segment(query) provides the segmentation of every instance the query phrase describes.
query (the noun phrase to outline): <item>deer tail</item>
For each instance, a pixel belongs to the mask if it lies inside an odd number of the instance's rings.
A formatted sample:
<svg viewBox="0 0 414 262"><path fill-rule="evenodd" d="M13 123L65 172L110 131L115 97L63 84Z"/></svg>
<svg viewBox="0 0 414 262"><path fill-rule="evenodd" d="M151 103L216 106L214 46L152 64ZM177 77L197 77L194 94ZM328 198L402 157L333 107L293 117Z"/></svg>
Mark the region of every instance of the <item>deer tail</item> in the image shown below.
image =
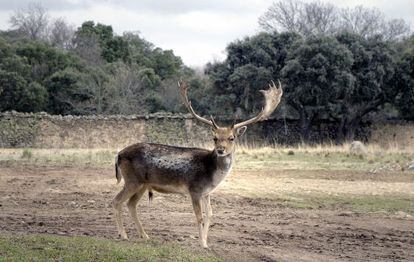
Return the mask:
<svg viewBox="0 0 414 262"><path fill-rule="evenodd" d="M119 167L119 156L117 153L115 160L115 175L117 180L117 184L119 184L122 178L121 171Z"/></svg>

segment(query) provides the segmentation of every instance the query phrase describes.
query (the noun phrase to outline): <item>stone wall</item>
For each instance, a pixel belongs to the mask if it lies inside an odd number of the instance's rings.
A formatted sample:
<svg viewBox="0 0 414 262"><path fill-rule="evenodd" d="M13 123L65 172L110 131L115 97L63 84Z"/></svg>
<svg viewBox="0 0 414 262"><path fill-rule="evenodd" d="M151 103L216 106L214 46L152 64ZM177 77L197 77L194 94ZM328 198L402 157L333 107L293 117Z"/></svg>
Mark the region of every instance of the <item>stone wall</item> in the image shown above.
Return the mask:
<svg viewBox="0 0 414 262"><path fill-rule="evenodd" d="M5 112L0 115L0 147L67 148L122 148L127 145L139 142L152 142L176 145L197 146L207 143L211 143L211 132L209 127L192 119L190 115L176 114L159 114L124 116L117 115L111 116L54 116L43 113L29 113ZM241 142L253 145L280 144L296 144L301 142L299 125L296 120L274 119L259 123L249 127ZM367 125L357 131L357 139L370 141L385 146L414 147L414 123L401 122L390 122L373 125ZM324 122L312 127L310 137L316 143L335 141L336 127L335 123ZM223 121L227 124L232 124L228 121Z"/></svg>
<svg viewBox="0 0 414 262"><path fill-rule="evenodd" d="M111 116L58 116L41 113L34 114L28 113L7 112L0 114L0 147L23 147L46 148L122 148L127 145L134 143L146 141L184 145L200 143L210 132L207 128L196 123L188 115L156 114L146 115L124 116L117 115ZM197 140L195 133L200 134L201 140Z"/></svg>

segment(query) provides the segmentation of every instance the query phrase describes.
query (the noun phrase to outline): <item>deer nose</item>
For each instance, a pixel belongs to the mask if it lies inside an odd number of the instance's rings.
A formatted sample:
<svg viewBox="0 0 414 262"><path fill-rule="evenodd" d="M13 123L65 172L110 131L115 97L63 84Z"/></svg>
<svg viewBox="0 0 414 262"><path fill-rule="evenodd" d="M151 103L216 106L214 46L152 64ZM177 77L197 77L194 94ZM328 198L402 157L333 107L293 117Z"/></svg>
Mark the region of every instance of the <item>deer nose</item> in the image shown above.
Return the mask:
<svg viewBox="0 0 414 262"><path fill-rule="evenodd" d="M217 149L217 151L219 154L223 154L224 153L224 149Z"/></svg>

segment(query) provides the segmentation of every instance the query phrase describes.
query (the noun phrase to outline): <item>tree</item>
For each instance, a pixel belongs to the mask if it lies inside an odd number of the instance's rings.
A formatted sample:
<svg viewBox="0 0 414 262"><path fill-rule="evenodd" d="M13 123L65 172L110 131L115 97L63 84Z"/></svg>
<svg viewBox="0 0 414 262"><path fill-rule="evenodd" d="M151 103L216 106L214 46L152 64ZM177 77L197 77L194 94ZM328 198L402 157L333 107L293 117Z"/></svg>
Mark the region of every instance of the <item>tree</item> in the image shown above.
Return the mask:
<svg viewBox="0 0 414 262"><path fill-rule="evenodd" d="M175 56L172 50L163 50L160 48L155 48L150 54L150 62L149 67L153 68L156 73L161 79L165 79L173 76L179 74L180 70L183 65L182 61L180 57Z"/></svg>
<svg viewBox="0 0 414 262"><path fill-rule="evenodd" d="M103 70L97 73L105 75L105 81L100 81L101 76L97 77L92 86L94 107L99 109L101 113L108 114L143 114L152 111L156 111L160 109L159 96L156 89L160 84L160 77L150 68L146 68L136 65L129 65L122 62L116 62L107 65ZM155 105L149 102L152 98L156 103Z"/></svg>
<svg viewBox="0 0 414 262"><path fill-rule="evenodd" d="M92 67L89 71L89 77L88 82L89 90L91 93L92 97L89 102L90 102L91 110L89 111L98 114L105 114L106 106L108 100L111 100L110 95L107 91L108 84L109 78L107 73L104 68L100 67Z"/></svg>
<svg viewBox="0 0 414 262"><path fill-rule="evenodd" d="M13 28L17 29L23 34L30 39L34 40L38 40L45 39L47 34L47 27L49 22L49 18L47 13L44 7L39 3L30 3L27 8L23 9L16 10L10 18L9 21Z"/></svg>
<svg viewBox="0 0 414 262"><path fill-rule="evenodd" d="M286 0L273 3L263 15L259 19L259 24L265 31L272 32L286 31L299 33L308 36L322 34L330 34L336 30L337 23L336 22L338 16L336 7L331 4L317 1L308 3L294 0Z"/></svg>
<svg viewBox="0 0 414 262"><path fill-rule="evenodd" d="M46 78L58 71L70 67L80 67L79 60L72 56L68 53L54 48L45 43L36 41L32 41L21 45L17 47L16 51L16 55L25 59L31 70L30 75L30 79L39 83L43 84Z"/></svg>
<svg viewBox="0 0 414 262"><path fill-rule="evenodd" d="M37 112L45 110L46 108L48 97L48 93L45 87L40 84L36 82L30 82L23 91L22 96L19 101L20 107L21 108L16 108L19 110L17 111L26 112Z"/></svg>
<svg viewBox="0 0 414 262"><path fill-rule="evenodd" d="M95 67L103 65L105 61L102 56L102 50L99 41L98 37L95 35L90 35L76 34L76 32L72 42L72 47L70 50L71 52L83 60L86 64L90 66Z"/></svg>
<svg viewBox="0 0 414 262"><path fill-rule="evenodd" d="M30 80L31 70L31 68L27 61L27 59L14 54L11 54L11 55L2 59L0 65L0 69L2 69L9 72L13 72L17 73L22 77L28 80Z"/></svg>
<svg viewBox="0 0 414 262"><path fill-rule="evenodd" d="M296 34L292 33L273 34L263 33L258 34L258 35L234 42L228 45L227 50L228 55L225 61L207 65L206 72L212 82L212 86L215 102L213 108L222 113L234 115L237 117L245 117L255 114L260 110L262 98L258 90L262 89L267 86L271 79L279 79L281 70L285 64L289 47L300 37Z"/></svg>
<svg viewBox="0 0 414 262"><path fill-rule="evenodd" d="M374 37L380 34L386 40L394 41L408 36L410 32L410 28L407 22L402 19L397 19L387 20L383 12L376 8L367 8L360 5L352 8L338 8L331 4L318 1L306 2L291 0L281 0L272 4L268 9L259 19L259 24L262 29L268 32L277 32L282 31L295 32L306 37L317 35L335 35L344 32L354 33L366 38Z"/></svg>
<svg viewBox="0 0 414 262"><path fill-rule="evenodd" d="M19 102L22 96L24 88L27 84L24 78L20 76L14 72L7 72L3 70L0 70L0 97L1 99L0 110L3 111L15 109L21 109Z"/></svg>
<svg viewBox="0 0 414 262"><path fill-rule="evenodd" d="M46 80L45 85L49 94L48 103L48 112L55 114L85 114L85 108L83 105L93 97L87 85L87 81L84 74L72 68L67 68L54 73Z"/></svg>
<svg viewBox="0 0 414 262"><path fill-rule="evenodd" d="M340 11L341 22L341 29L348 32L352 33L357 34L363 37L368 37L377 35L381 33L384 17L383 13L379 9L375 8L366 8L360 5L353 8L345 8Z"/></svg>
<svg viewBox="0 0 414 262"><path fill-rule="evenodd" d="M124 32L123 37L123 38L128 44L128 48L130 56L130 59L129 57L131 63L135 63L141 66L147 67L151 67L152 63L151 59L151 55L153 51L155 48L153 44L140 37L138 33L136 32Z"/></svg>
<svg viewBox="0 0 414 262"><path fill-rule="evenodd" d="M102 55L105 60L110 63L119 60L125 61L126 62L129 58L128 48L128 44L122 37L116 36L104 43L104 47L102 50Z"/></svg>
<svg viewBox="0 0 414 262"><path fill-rule="evenodd" d="M274 32L278 32L282 30L285 30L289 32L301 32L302 25L301 16L303 2L292 0L287 0L285 1L274 2L263 15L259 17L259 24L261 28L270 33Z"/></svg>
<svg viewBox="0 0 414 262"><path fill-rule="evenodd" d="M128 44L122 37L114 36L112 26L104 25L99 23L95 25L94 21L86 21L79 27L75 33L75 37L73 41L75 52L87 61L92 57L92 61L100 62L98 58L102 57L105 61L110 63L119 60L126 62L129 58ZM91 63L91 65L95 65L98 63Z"/></svg>
<svg viewBox="0 0 414 262"><path fill-rule="evenodd" d="M0 61L3 61L4 58L9 57L14 53L12 46L2 37L0 37Z"/></svg>
<svg viewBox="0 0 414 262"><path fill-rule="evenodd" d="M393 19L385 23L383 33L385 41L386 40L392 41L398 39L405 38L409 36L411 32L410 26L409 25L405 20L401 19Z"/></svg>
<svg viewBox="0 0 414 262"><path fill-rule="evenodd" d="M400 87L400 92L393 103L398 109L402 117L409 120L414 120L414 36L413 36L407 41L408 45L404 51L401 58L398 62L396 69L395 86Z"/></svg>
<svg viewBox="0 0 414 262"><path fill-rule="evenodd" d="M382 35L385 40L395 40L408 35L410 32L410 26L402 19L385 20L385 15L377 8L367 8L360 5L353 8L345 8L340 10L340 22L339 31L345 31L351 33L357 34L365 38L369 38Z"/></svg>
<svg viewBox="0 0 414 262"><path fill-rule="evenodd" d="M354 61L350 52L334 38L330 37L313 37L297 42L293 46L285 65L281 71L283 77L284 89L285 93L284 98L289 106L291 106L299 113L300 119L302 140L309 141L309 133L311 125L315 120L319 120L325 118L329 115L329 108L332 101L342 94L343 88L352 84L353 80L350 69Z"/></svg>
<svg viewBox="0 0 414 262"><path fill-rule="evenodd" d="M338 137L340 139L352 140L355 135L355 131L365 116L372 112L377 111L384 103L393 101L399 92L399 88L396 84L395 73L396 65L395 58L395 52L391 44L379 38L366 39L359 35L345 33L337 36L338 41L345 46L352 54L354 62L352 63L351 72L354 78L350 85L344 85L343 90L334 103L338 105L339 111L333 111L331 116L339 120Z"/></svg>
<svg viewBox="0 0 414 262"><path fill-rule="evenodd" d="M69 25L65 20L64 18L58 18L54 20L53 21L50 29L49 40L51 44L51 45L57 48L67 50L71 48L75 30L73 26Z"/></svg>
<svg viewBox="0 0 414 262"><path fill-rule="evenodd" d="M23 112L34 112L38 111L43 110L46 103L47 95L45 88L37 83L32 83L28 84L26 80L17 73L15 72L7 72L3 70L0 70L0 99L3 103L0 103L0 111L15 110Z"/></svg>

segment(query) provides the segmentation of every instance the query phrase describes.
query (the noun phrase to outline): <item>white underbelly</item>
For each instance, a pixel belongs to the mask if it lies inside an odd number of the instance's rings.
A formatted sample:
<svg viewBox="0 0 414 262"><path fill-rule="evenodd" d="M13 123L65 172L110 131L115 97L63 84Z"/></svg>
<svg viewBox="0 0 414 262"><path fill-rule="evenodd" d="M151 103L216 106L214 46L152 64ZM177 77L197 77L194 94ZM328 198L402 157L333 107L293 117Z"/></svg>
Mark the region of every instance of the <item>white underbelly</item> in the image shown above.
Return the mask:
<svg viewBox="0 0 414 262"><path fill-rule="evenodd" d="M152 188L156 191L163 193L172 193L185 194L189 193L188 186L184 185L185 184L173 185L160 185L156 184L158 185L150 185L151 189Z"/></svg>

